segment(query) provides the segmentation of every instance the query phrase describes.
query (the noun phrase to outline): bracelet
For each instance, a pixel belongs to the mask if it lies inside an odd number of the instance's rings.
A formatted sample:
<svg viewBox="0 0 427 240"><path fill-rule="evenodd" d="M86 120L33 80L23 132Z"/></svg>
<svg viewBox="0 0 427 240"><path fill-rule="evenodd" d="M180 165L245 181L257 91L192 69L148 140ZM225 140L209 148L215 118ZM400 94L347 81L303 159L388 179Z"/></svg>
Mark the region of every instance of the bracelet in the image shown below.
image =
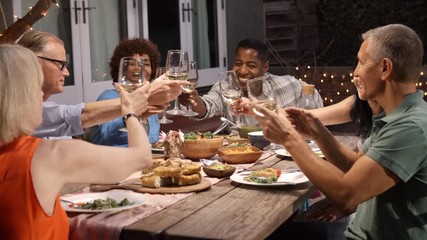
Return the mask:
<svg viewBox="0 0 427 240"><path fill-rule="evenodd" d="M129 113L127 114L122 118L124 126L126 127L126 123L127 121L130 117L134 117L138 119L137 120L141 122L141 118L136 114L134 113Z"/></svg>

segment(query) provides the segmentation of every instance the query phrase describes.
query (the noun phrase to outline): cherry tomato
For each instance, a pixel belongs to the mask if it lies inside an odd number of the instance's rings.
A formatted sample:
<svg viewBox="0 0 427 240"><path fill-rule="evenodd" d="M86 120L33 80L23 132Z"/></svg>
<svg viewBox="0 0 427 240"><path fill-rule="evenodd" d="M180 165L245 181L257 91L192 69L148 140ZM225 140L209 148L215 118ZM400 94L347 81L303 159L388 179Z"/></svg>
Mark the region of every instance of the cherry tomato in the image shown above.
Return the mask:
<svg viewBox="0 0 427 240"><path fill-rule="evenodd" d="M276 169L276 174L278 178L280 177L281 173L281 169Z"/></svg>

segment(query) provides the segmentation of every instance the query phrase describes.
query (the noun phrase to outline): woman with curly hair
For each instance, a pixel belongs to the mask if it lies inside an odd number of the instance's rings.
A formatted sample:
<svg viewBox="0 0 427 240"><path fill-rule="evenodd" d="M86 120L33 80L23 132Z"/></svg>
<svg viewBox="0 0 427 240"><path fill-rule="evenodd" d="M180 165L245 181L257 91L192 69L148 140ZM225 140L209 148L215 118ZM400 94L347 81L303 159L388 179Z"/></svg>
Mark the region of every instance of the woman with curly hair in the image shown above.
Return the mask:
<svg viewBox="0 0 427 240"><path fill-rule="evenodd" d="M141 38L135 38L133 39L126 39L117 45L110 60L109 66L110 68L110 73L114 82L118 82L118 76L120 59L123 57L133 57L141 60L144 64L145 81L150 81L155 78L157 69L160 63L160 54L157 45L147 39ZM126 127L121 117L108 122L92 127L92 142L96 144L115 146L128 146L127 133L119 130ZM143 116L142 120L144 128L149 136L150 143L158 142L160 127L157 114L154 114L150 116ZM97 100L98 101L109 99L119 98L119 95L115 89L109 89L100 94Z"/></svg>

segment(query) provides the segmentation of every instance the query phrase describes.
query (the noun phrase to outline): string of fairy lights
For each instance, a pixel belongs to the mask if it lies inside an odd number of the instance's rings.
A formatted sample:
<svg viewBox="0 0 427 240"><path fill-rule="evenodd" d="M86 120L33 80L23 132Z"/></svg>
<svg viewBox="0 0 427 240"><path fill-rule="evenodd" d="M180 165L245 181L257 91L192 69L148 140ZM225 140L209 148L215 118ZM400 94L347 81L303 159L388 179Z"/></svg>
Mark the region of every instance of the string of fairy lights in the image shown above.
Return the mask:
<svg viewBox="0 0 427 240"><path fill-rule="evenodd" d="M331 104L336 103L342 100L346 97L356 93L355 87L353 83L353 71L352 67L316 67L316 69L308 65L304 67L295 67L296 75L299 80L304 81L308 83L314 84L319 92L323 98L325 106ZM422 71L420 71L420 75L419 82L415 84L417 88L424 91L425 99L427 99L427 76L423 73L427 71L427 66L424 66Z"/></svg>
<svg viewBox="0 0 427 240"><path fill-rule="evenodd" d="M33 30L32 26L33 25L29 23L23 18L19 18L19 17L15 15L13 16L15 20L16 21L20 20L24 22L28 25L31 30ZM57 8L58 7L59 8L60 6L58 2L59 1L53 0L52 0L52 4L53 2ZM43 11L40 13L42 17L46 16L48 13L47 9L46 11ZM29 6L28 9L29 7L29 13L30 15L33 14L33 6Z"/></svg>
<svg viewBox="0 0 427 240"><path fill-rule="evenodd" d="M340 101L348 96L356 93L356 91L353 82L353 71L352 67L312 67L308 65L304 67L295 67L296 73L300 80L316 85L316 88L322 96L326 106ZM420 72L420 78L418 83L416 84L417 88L424 90L425 100L427 97L427 78L424 74L427 70L427 66L423 66L423 71ZM16 21L20 20L25 22L32 31L32 25L24 20L24 18L19 18L18 16L14 15ZM43 17L47 15L48 11L47 10L40 13ZM59 8L59 3L55 0L51 1ZM29 7L30 12L28 13L32 14L33 6Z"/></svg>

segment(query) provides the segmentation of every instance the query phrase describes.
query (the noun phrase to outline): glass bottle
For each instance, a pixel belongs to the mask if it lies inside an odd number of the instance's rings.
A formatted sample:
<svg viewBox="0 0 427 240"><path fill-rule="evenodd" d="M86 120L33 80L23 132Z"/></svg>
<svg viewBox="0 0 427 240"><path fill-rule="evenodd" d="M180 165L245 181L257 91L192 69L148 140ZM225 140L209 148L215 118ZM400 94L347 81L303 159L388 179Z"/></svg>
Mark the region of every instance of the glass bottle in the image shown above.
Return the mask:
<svg viewBox="0 0 427 240"><path fill-rule="evenodd" d="M314 95L315 87L313 84L304 84L306 85L302 85L302 91L300 105L299 107L301 108L308 109L315 109L316 107L316 103L314 99Z"/></svg>

